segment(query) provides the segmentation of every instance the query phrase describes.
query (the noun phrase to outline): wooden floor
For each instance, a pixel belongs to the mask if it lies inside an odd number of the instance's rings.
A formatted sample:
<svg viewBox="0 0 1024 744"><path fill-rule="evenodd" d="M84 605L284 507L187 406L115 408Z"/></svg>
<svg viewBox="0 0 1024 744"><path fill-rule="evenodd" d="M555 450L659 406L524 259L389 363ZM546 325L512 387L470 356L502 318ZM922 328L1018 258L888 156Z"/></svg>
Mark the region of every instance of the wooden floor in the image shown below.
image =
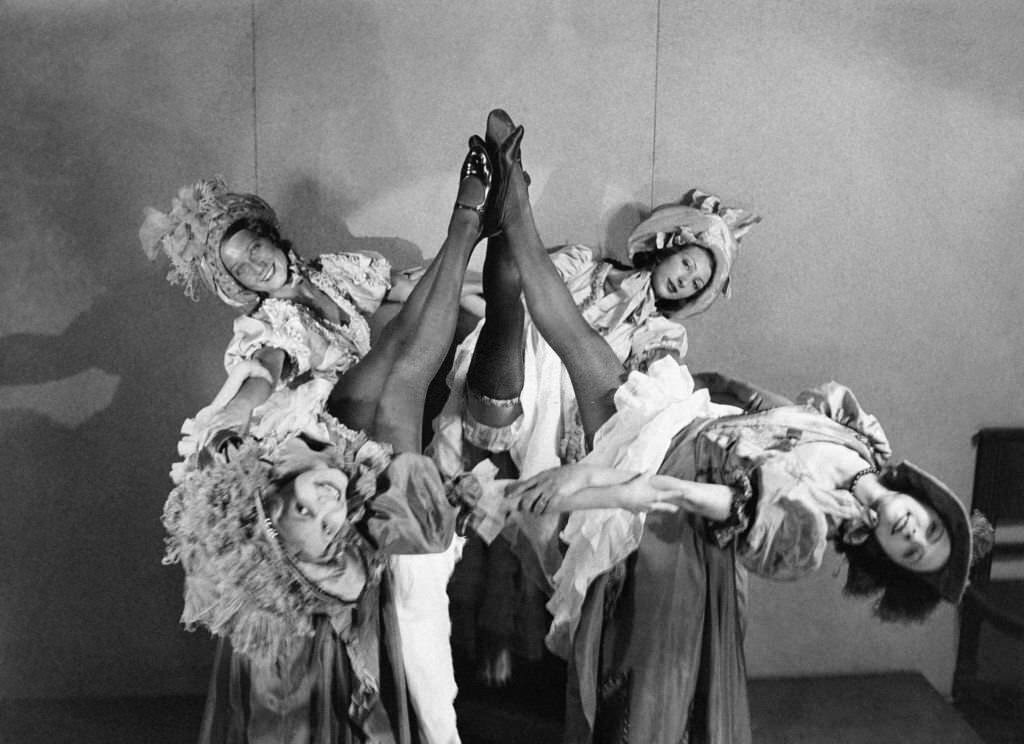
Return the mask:
<svg viewBox="0 0 1024 744"><path fill-rule="evenodd" d="M1024 741L1024 719L1020 710L1024 701L1004 701L995 715L982 713L973 719L974 728L918 674L892 674L875 676L753 680L750 689L755 744L1019 744ZM0 703L0 742L7 744L184 744L194 741L202 709L202 698L196 697L100 700L8 701ZM558 743L560 735L560 698L551 690L557 688L558 678L549 674L535 684L523 678L510 689L495 692L464 683L458 704L464 744ZM983 739L975 730L987 732Z"/></svg>

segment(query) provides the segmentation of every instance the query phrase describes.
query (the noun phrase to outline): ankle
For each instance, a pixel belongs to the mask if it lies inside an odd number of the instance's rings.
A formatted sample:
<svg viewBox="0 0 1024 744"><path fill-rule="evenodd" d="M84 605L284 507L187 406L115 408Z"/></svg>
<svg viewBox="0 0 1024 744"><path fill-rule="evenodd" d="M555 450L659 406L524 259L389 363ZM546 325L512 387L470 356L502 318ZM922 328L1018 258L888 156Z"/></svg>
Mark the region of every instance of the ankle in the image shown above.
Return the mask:
<svg viewBox="0 0 1024 744"><path fill-rule="evenodd" d="M509 249L508 254L512 262L519 268L519 260L515 257L523 252L532 250L539 245L543 249L542 243L540 239L531 217L517 217L508 221L504 228L505 233L509 241Z"/></svg>
<svg viewBox="0 0 1024 744"><path fill-rule="evenodd" d="M450 237L457 237L461 238L476 237L479 233L481 226L481 219L479 215L472 210L455 208L452 213L449 224L448 233Z"/></svg>

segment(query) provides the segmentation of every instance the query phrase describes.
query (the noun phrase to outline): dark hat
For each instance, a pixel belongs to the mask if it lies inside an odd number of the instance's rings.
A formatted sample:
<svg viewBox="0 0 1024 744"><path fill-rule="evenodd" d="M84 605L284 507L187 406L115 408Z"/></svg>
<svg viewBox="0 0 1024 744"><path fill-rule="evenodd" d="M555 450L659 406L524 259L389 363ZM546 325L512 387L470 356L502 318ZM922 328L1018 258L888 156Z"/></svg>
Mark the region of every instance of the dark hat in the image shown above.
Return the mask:
<svg viewBox="0 0 1024 744"><path fill-rule="evenodd" d="M912 495L935 510L943 521L950 537L950 554L946 565L940 570L922 575L926 581L935 587L943 599L955 604L959 603L967 586L972 554L972 526L966 509L950 488L939 480L915 465L905 460L895 465L890 465L883 480L887 487Z"/></svg>

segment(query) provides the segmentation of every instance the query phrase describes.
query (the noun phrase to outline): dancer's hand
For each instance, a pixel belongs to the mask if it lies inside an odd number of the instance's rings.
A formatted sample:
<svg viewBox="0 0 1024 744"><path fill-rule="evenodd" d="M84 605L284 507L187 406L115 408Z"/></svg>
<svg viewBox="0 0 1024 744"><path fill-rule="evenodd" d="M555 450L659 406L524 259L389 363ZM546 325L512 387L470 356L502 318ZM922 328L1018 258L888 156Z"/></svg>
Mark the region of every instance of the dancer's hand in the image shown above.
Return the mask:
<svg viewBox="0 0 1024 744"><path fill-rule="evenodd" d="M242 441L238 433L230 429L222 429L215 431L211 431L206 443L197 453L198 466L202 468L209 467L219 458L226 462L230 462Z"/></svg>
<svg viewBox="0 0 1024 744"><path fill-rule="evenodd" d="M578 463L548 470L510 487L507 493L507 497L519 497L521 509L535 513L571 511L579 509L608 508L624 508L633 511L676 511L679 507L671 502L684 494L680 486L684 482L670 476L657 475L652 473L640 474L630 471Z"/></svg>
<svg viewBox="0 0 1024 744"><path fill-rule="evenodd" d="M386 300L390 302L402 303L406 301L421 278L426 271L425 267L414 267L393 274L391 278L392 284L391 288L386 295Z"/></svg>
<svg viewBox="0 0 1024 744"><path fill-rule="evenodd" d="M226 430L235 432L239 438L243 437L248 430L252 415L253 408L236 399L225 406L210 418L207 427L207 436L203 446L209 446L215 436Z"/></svg>
<svg viewBox="0 0 1024 744"><path fill-rule="evenodd" d="M577 463L548 469L532 477L510 485L506 492L506 498L519 498L522 510L534 512L553 499L560 499L594 485L601 485L597 477L609 470ZM616 482L622 482L630 476L623 473ZM619 471L609 471L614 474Z"/></svg>

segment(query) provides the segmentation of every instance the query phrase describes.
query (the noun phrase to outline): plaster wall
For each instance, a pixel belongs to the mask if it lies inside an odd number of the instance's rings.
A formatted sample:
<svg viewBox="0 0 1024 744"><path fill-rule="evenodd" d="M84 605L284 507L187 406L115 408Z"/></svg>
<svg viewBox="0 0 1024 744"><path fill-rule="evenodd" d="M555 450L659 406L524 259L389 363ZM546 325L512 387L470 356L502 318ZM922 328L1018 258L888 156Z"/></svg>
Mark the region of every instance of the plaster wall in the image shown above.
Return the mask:
<svg viewBox="0 0 1024 744"><path fill-rule="evenodd" d="M218 172L239 190L256 190L274 205L301 253L372 248L407 266L433 256L443 234L467 135L482 129L487 109L501 105L527 126L524 148L540 230L550 244L581 240L617 248L639 212L697 185L764 215L745 241L733 283L735 296L689 323L692 367L720 369L791 394L832 377L846 383L884 423L899 453L936 472L968 500L973 476L972 434L983 425L1024 423L1019 377L1024 360L1021 229L1024 181L1024 8L1010 2L733 2L729 4L636 2L344 2L9 0L0 11L0 339L0 565L0 697L190 693L204 690L213 645L206 637L179 630L180 571L162 567L160 514L179 424L218 390L231 313L208 297L193 305L140 252L136 233L145 205L166 209L178 186ZM923 626L883 627L869 618L866 606L842 598L833 559L815 576L796 585L752 583L748 665L753 676L919 669L944 693L950 687L956 639L955 613L945 608Z"/></svg>

